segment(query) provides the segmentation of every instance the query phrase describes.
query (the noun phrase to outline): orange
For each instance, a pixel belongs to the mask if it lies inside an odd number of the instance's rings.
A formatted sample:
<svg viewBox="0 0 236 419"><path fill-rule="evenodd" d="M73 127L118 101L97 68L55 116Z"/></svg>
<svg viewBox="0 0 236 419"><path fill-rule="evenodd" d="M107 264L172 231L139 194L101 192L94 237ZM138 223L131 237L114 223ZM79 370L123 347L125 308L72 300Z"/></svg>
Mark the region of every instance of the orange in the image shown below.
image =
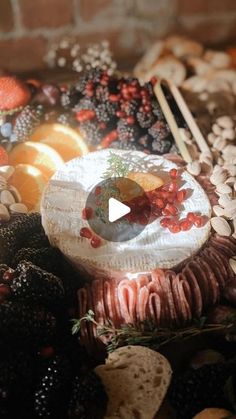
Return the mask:
<svg viewBox="0 0 236 419"><path fill-rule="evenodd" d="M14 147L9 154L9 164L13 166L19 164L29 164L34 166L38 168L47 178L51 177L56 170L63 164L63 160L57 152L52 148L44 144L33 142L27 141L19 144Z"/></svg>
<svg viewBox="0 0 236 419"><path fill-rule="evenodd" d="M30 211L39 211L41 195L47 182L45 177L39 169L33 166L26 164L18 164L15 168L14 174L10 177L9 182L12 185L16 187L20 194L23 202L27 206Z"/></svg>
<svg viewBox="0 0 236 419"><path fill-rule="evenodd" d="M89 150L86 144L83 139L78 132L71 128L61 124L54 123L52 124L43 124L36 128L30 138L31 141L36 141L47 145L51 147L57 151L64 160L64 161L68 161L76 157L81 156L87 154Z"/></svg>
<svg viewBox="0 0 236 419"><path fill-rule="evenodd" d="M148 192L156 189L162 186L164 183L163 179L161 177L154 175L150 173L134 172L130 172L127 177L138 184L145 192Z"/></svg>

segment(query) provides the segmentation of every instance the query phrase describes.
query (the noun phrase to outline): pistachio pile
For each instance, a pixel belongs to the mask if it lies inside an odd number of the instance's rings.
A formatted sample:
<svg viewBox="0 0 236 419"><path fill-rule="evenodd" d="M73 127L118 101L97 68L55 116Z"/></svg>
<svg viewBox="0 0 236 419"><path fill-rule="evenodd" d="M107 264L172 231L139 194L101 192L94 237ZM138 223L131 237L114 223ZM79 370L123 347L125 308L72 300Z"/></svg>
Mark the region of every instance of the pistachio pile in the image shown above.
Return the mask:
<svg viewBox="0 0 236 419"><path fill-rule="evenodd" d="M211 132L208 134L207 139L210 150L199 154L193 140L188 131L182 130L182 136L188 147L190 147L196 159L187 165L187 169L193 176L206 175L209 179L215 190L218 202L213 207L213 216L211 220L212 229L222 236L232 236L236 239L236 118L225 115L215 119L212 125Z"/></svg>
<svg viewBox="0 0 236 419"><path fill-rule="evenodd" d="M15 187L10 184L10 179L15 170L13 166L0 166L0 222L6 222L10 220L11 216L21 213L27 213L28 209L26 205L22 203L21 197L18 191Z"/></svg>

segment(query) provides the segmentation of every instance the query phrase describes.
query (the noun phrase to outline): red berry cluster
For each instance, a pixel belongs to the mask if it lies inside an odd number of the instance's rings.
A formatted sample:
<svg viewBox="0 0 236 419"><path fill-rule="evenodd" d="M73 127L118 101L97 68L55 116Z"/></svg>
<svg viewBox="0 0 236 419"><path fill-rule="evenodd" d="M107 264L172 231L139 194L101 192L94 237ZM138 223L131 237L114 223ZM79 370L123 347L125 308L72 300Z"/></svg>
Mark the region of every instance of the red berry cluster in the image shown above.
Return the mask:
<svg viewBox="0 0 236 419"><path fill-rule="evenodd" d="M101 246L102 242L100 238L94 234L93 233L88 227L84 227L80 229L80 236L84 238L89 239L92 247L97 248ZM84 220L88 220L92 218L93 214L93 212L92 208L88 207L85 207L82 211L82 217Z"/></svg>
<svg viewBox="0 0 236 419"><path fill-rule="evenodd" d="M80 95L77 105L74 106L75 118L78 123L81 133L85 135L86 140L93 146L100 145L105 148L110 146L118 148L137 149L150 153L159 154L168 153L172 145L170 137L170 133L159 105L155 97L153 90L153 86L151 82L142 86L136 78L118 78L96 69L85 74L78 83L74 95ZM158 120L163 122L160 126L160 132L156 129L151 129ZM162 142L166 140L165 146L156 142Z"/></svg>
<svg viewBox="0 0 236 419"><path fill-rule="evenodd" d="M200 228L207 222L207 217L197 214L191 212L187 214L186 218L179 218L181 204L187 199L188 195L187 190L179 188L179 174L177 169L172 169L169 171L170 181L161 187L150 192L146 193L149 199L151 206L151 214L147 207L147 199L143 196L134 198L129 204L131 211L126 217L127 220L131 222L136 222L143 225L146 225L158 217L162 217L160 223L163 228L167 228L171 233L176 233L189 230L194 226Z"/></svg>

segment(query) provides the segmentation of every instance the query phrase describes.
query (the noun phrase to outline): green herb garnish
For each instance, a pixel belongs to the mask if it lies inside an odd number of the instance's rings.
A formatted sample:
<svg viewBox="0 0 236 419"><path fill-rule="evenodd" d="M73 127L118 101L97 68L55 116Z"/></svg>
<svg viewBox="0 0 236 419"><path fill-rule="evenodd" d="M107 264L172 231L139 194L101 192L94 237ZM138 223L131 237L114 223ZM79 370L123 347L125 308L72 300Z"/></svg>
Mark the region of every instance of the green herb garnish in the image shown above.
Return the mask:
<svg viewBox="0 0 236 419"><path fill-rule="evenodd" d="M111 152L110 153L110 154L107 160L108 160L108 167L106 171L103 175L102 177L105 179L113 177L126 177L129 172L129 168L128 164L124 163L124 162L121 157Z"/></svg>

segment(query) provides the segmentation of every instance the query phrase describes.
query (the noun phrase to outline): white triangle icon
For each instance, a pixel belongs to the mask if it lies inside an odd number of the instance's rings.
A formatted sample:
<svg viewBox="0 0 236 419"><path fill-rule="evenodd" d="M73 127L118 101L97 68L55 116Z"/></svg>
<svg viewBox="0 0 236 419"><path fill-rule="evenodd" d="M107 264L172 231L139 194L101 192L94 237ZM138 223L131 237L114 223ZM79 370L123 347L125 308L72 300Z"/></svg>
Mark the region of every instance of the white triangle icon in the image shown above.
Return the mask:
<svg viewBox="0 0 236 419"><path fill-rule="evenodd" d="M109 202L109 208L108 206L109 214L109 222L114 222L118 220L127 214L131 212L131 210L128 206L113 198L110 198L108 204Z"/></svg>

